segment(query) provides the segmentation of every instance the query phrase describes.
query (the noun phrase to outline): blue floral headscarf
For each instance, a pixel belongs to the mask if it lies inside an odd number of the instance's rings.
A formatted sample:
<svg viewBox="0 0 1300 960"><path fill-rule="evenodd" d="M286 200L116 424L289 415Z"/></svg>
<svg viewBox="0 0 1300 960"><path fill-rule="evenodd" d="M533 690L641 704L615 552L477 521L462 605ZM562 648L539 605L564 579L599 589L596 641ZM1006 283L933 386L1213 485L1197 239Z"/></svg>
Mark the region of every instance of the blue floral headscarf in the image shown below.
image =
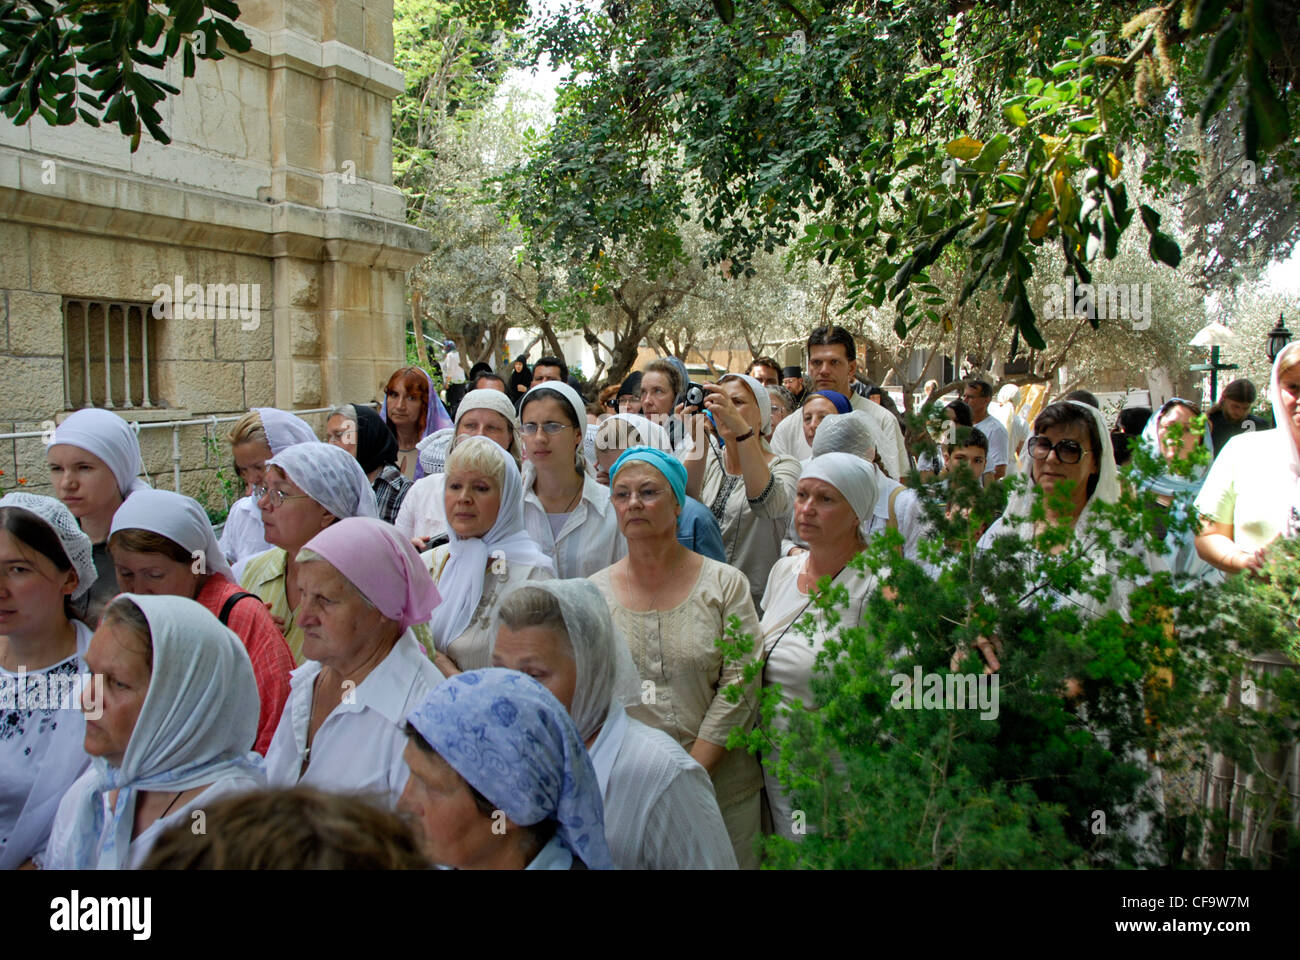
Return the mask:
<svg viewBox="0 0 1300 960"><path fill-rule="evenodd" d="M602 793L584 743L564 706L534 678L508 669L490 668L459 673L436 686L406 719L439 755L490 802L516 823L527 827L551 817L558 821L557 835L567 848L591 869L614 869L604 833Z"/></svg>

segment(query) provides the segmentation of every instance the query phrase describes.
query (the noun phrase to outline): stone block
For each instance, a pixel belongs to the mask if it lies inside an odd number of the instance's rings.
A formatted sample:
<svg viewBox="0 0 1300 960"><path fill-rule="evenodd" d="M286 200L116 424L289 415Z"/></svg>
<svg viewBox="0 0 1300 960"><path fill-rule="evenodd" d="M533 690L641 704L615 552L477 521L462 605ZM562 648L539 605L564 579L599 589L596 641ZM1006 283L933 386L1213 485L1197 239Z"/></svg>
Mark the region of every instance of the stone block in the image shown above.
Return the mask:
<svg viewBox="0 0 1300 960"><path fill-rule="evenodd" d="M61 358L16 357L0 355L0 383L4 384L3 393L0 397L0 417L7 419L29 419L42 420L63 407L63 362Z"/></svg>
<svg viewBox="0 0 1300 960"><path fill-rule="evenodd" d="M290 306L306 309L318 307L320 303L320 287L319 264L301 260L284 260L287 295L282 302L287 302Z"/></svg>
<svg viewBox="0 0 1300 960"><path fill-rule="evenodd" d="M174 406L187 408L197 414L238 410L244 407L243 364L235 362L207 361L175 361L160 366L160 393Z"/></svg>
<svg viewBox="0 0 1300 960"><path fill-rule="evenodd" d="M185 361L210 360L215 357L214 342L214 329L216 322L211 319L185 319L181 314L172 318L155 321L155 352L160 361ZM183 406L168 394L164 394L178 406Z"/></svg>
<svg viewBox="0 0 1300 960"><path fill-rule="evenodd" d="M0 221L0 250L4 251L0 259L0 289L28 289L30 282L29 228L16 223Z"/></svg>
<svg viewBox="0 0 1300 960"><path fill-rule="evenodd" d="M389 2L367 2L365 8L365 30L364 53L390 64L393 60L394 49L393 28L393 4Z"/></svg>
<svg viewBox="0 0 1300 960"><path fill-rule="evenodd" d="M321 374L319 364L313 361L302 361L294 360L292 366L292 376L293 384L291 402L295 408L312 408L322 405L322 395Z"/></svg>
<svg viewBox="0 0 1300 960"><path fill-rule="evenodd" d="M251 320L237 319L216 322L216 357L222 360L258 360L271 358L273 339L272 312L265 304L263 309L257 312Z"/></svg>
<svg viewBox="0 0 1300 960"><path fill-rule="evenodd" d="M244 363L244 401L242 406L245 410L254 406L275 406L275 391L274 362L269 361L250 361Z"/></svg>
<svg viewBox="0 0 1300 960"><path fill-rule="evenodd" d="M321 318L318 312L290 308L289 317L291 336L291 353L296 356L309 356L319 353L321 342Z"/></svg>
<svg viewBox="0 0 1300 960"><path fill-rule="evenodd" d="M46 294L23 291L11 291L8 295L7 320L10 352L19 355L40 355L60 357L64 355L62 298L55 294Z"/></svg>
<svg viewBox="0 0 1300 960"><path fill-rule="evenodd" d="M143 424L139 436L142 459L147 473L156 487L174 490L173 473L173 429L169 427L150 428ZM206 432L203 425L189 425L177 428L182 471L218 465L228 458L229 446L222 441L217 455L209 455L205 441ZM218 424L215 435L220 439L224 434L222 425ZM131 420L130 411L121 411L124 419Z"/></svg>
<svg viewBox="0 0 1300 960"><path fill-rule="evenodd" d="M364 47L368 16L363 4L357 0L335 0L335 3L325 3L325 27L321 37L325 41L336 40L360 50Z"/></svg>
<svg viewBox="0 0 1300 960"><path fill-rule="evenodd" d="M337 364L336 375L339 394L339 398L331 398L331 402L358 402L378 398L384 381L376 382L375 366L372 360L357 360L340 358Z"/></svg>

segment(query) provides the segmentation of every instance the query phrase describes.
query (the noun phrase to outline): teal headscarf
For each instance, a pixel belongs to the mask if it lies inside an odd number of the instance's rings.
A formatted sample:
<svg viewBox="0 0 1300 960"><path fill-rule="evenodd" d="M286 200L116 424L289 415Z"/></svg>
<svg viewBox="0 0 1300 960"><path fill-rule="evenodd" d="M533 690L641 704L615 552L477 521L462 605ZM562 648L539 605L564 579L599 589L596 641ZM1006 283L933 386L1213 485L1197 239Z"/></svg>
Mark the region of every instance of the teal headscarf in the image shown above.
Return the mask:
<svg viewBox="0 0 1300 960"><path fill-rule="evenodd" d="M611 487L619 471L629 461L641 461L649 464L661 473L668 482L680 506L684 506L686 495L686 483L687 477L685 468L681 462L669 453L647 446L636 446L628 449L618 458L609 473Z"/></svg>

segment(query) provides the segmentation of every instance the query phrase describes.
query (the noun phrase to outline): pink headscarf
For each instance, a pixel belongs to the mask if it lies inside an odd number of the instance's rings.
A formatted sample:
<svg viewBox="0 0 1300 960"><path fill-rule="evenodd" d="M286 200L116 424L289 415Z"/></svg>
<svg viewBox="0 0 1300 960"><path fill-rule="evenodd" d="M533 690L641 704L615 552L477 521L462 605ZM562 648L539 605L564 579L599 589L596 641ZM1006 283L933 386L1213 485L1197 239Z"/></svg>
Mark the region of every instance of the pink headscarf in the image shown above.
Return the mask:
<svg viewBox="0 0 1300 960"><path fill-rule="evenodd" d="M303 549L312 551L332 565L386 617L398 622L402 630L427 621L441 599L433 580L408 539L401 535L392 525L373 518L349 517L332 524L308 542Z"/></svg>

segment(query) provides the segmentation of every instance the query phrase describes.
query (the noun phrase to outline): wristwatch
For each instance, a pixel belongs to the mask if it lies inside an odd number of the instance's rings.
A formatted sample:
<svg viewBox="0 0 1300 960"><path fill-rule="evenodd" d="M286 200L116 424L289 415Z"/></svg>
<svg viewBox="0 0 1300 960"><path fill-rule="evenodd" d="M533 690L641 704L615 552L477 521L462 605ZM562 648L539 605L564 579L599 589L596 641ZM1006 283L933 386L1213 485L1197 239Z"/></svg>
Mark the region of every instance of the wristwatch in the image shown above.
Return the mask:
<svg viewBox="0 0 1300 960"><path fill-rule="evenodd" d="M734 438L734 442L738 443L749 439L754 436L754 431L752 428L743 434Z"/></svg>

